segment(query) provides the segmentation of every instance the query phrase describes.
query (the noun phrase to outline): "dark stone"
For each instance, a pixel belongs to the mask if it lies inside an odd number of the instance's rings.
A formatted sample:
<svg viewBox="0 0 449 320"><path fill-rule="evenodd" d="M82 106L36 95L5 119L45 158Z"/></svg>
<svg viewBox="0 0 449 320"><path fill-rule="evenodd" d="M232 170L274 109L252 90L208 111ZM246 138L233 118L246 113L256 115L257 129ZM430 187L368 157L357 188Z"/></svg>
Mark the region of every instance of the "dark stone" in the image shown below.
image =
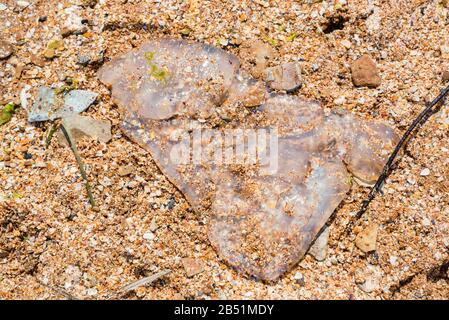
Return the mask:
<svg viewBox="0 0 449 320"><path fill-rule="evenodd" d="M33 158L33 155L27 152L25 152L24 155L24 159L28 160Z"/></svg>

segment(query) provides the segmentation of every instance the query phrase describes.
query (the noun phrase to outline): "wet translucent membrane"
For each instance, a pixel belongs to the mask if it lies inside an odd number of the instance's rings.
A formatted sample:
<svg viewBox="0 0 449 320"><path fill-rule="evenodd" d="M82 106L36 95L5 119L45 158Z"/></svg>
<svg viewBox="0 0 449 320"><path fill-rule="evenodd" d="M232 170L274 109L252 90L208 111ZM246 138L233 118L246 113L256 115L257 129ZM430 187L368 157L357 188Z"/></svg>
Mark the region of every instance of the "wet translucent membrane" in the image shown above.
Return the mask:
<svg viewBox="0 0 449 320"><path fill-rule="evenodd" d="M322 227L350 189L351 174L366 183L374 183L398 137L391 128L381 123L362 120L345 111L326 113L317 102L306 100L293 95L269 93L263 82L253 79L239 70L239 60L234 55L208 45L180 40L161 39L148 42L140 48L113 60L102 67L98 74L101 81L112 88L112 98L127 116L123 125L126 134L147 149L161 170L184 195L193 208L208 217L209 239L221 258L238 270L265 280L275 280L301 259Z"/></svg>

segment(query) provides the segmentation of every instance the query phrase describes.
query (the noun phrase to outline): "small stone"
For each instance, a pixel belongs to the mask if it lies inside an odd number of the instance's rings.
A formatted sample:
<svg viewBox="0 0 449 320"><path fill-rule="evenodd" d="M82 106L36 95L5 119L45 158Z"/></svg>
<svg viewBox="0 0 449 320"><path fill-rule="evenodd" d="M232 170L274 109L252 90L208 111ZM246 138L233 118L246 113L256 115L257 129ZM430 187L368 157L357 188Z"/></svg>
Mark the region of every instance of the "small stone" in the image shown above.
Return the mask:
<svg viewBox="0 0 449 320"><path fill-rule="evenodd" d="M379 285L377 280L372 277L368 277L364 282L358 285L361 290L367 293L370 293L377 289Z"/></svg>
<svg viewBox="0 0 449 320"><path fill-rule="evenodd" d="M329 227L325 226L321 233L317 238L309 250L309 254L313 256L317 261L322 261L326 259L328 247L329 231Z"/></svg>
<svg viewBox="0 0 449 320"><path fill-rule="evenodd" d="M189 28L185 28L179 31L180 33L181 34L185 36L187 36L193 31Z"/></svg>
<svg viewBox="0 0 449 320"><path fill-rule="evenodd" d="M100 181L99 181L102 186L104 187L108 187L112 185L112 183L111 179L110 179L107 177L102 177L104 178Z"/></svg>
<svg viewBox="0 0 449 320"><path fill-rule="evenodd" d="M446 70L442 72L442 80L445 82L449 81L449 70Z"/></svg>
<svg viewBox="0 0 449 320"><path fill-rule="evenodd" d="M337 105L344 105L346 102L346 98L345 96L341 96L339 97L334 100L334 104Z"/></svg>
<svg viewBox="0 0 449 320"><path fill-rule="evenodd" d="M447 237L443 239L443 243L446 248L449 248L449 237Z"/></svg>
<svg viewBox="0 0 449 320"><path fill-rule="evenodd" d="M47 166L48 165L44 162L40 161L37 162L33 165L38 168L46 168Z"/></svg>
<svg viewBox="0 0 449 320"><path fill-rule="evenodd" d="M96 290L98 289L92 288L86 290L86 295L90 296L94 296L97 295L98 291Z"/></svg>
<svg viewBox="0 0 449 320"><path fill-rule="evenodd" d="M0 259L2 259L6 258L9 254L8 252L0 249Z"/></svg>
<svg viewBox="0 0 449 320"><path fill-rule="evenodd" d="M83 7L94 7L98 2L98 0L78 0L74 3ZM123 0L122 2L124 2Z"/></svg>
<svg viewBox="0 0 449 320"><path fill-rule="evenodd" d="M25 160L29 160L33 158L33 155L27 152L24 153L24 158Z"/></svg>
<svg viewBox="0 0 449 320"><path fill-rule="evenodd" d="M166 205L168 210L172 210L175 206L176 205L176 201L174 197L173 197L171 198L170 198Z"/></svg>
<svg viewBox="0 0 449 320"><path fill-rule="evenodd" d="M78 35L84 33L88 30L86 25L83 24L84 19L81 17L82 11L79 6L72 6L65 9L64 11L66 15L65 17L64 24L62 28L61 32L63 36L68 36L74 34Z"/></svg>
<svg viewBox="0 0 449 320"><path fill-rule="evenodd" d="M13 52L13 48L9 42L2 40L0 40L0 59L5 59L11 56Z"/></svg>
<svg viewBox="0 0 449 320"><path fill-rule="evenodd" d="M219 45L224 47L228 45L229 44L229 40L228 39L220 38L219 38L217 42Z"/></svg>
<svg viewBox="0 0 449 320"><path fill-rule="evenodd" d="M351 48L352 45L350 41L345 39L346 40L342 40L341 43L342 46L347 49Z"/></svg>
<svg viewBox="0 0 449 320"><path fill-rule="evenodd" d="M72 30L68 28L64 28L61 30L61 34L63 38L65 38L69 36L73 33L73 30Z"/></svg>
<svg viewBox="0 0 449 320"><path fill-rule="evenodd" d="M41 56L37 55L32 55L30 58L31 63L39 67L44 67L46 63L45 59Z"/></svg>
<svg viewBox="0 0 449 320"><path fill-rule="evenodd" d="M335 256L331 256L329 260L331 265L336 265L338 264L338 260Z"/></svg>
<svg viewBox="0 0 449 320"><path fill-rule="evenodd" d="M62 50L64 49L64 42L62 40L58 39L51 39L47 44L47 49Z"/></svg>
<svg viewBox="0 0 449 320"><path fill-rule="evenodd" d="M376 250L376 245L378 230L378 225L372 223L369 225L362 231L357 235L355 242L356 246L361 250L366 253L371 252Z"/></svg>
<svg viewBox="0 0 449 320"><path fill-rule="evenodd" d="M77 64L84 66L86 66L90 63L91 59L91 57L86 55L82 55L78 56L77 60Z"/></svg>
<svg viewBox="0 0 449 320"><path fill-rule="evenodd" d="M25 1L23 1L19 0L18 2L17 0L17 5L21 7L27 7L31 4L29 2Z"/></svg>
<svg viewBox="0 0 449 320"><path fill-rule="evenodd" d="M300 87L302 83L301 72L301 68L298 62L290 62L289 63L285 63L279 66L274 67L266 69L266 81L269 83L270 87L276 90L283 90L290 91L295 90Z"/></svg>
<svg viewBox="0 0 449 320"><path fill-rule="evenodd" d="M296 272L294 276L294 281L295 279L296 283L302 286L305 284L304 275L300 272Z"/></svg>
<svg viewBox="0 0 449 320"><path fill-rule="evenodd" d="M381 26L381 19L380 12L379 8L375 8L373 13L366 19L366 25L368 32L368 33L373 34L379 30Z"/></svg>
<svg viewBox="0 0 449 320"><path fill-rule="evenodd" d="M146 232L143 236L144 239L146 240L150 240L150 241L154 239L155 237L155 235L151 232Z"/></svg>
<svg viewBox="0 0 449 320"><path fill-rule="evenodd" d="M430 173L430 169L426 168L424 168L420 173L421 176L428 176Z"/></svg>
<svg viewBox="0 0 449 320"><path fill-rule="evenodd" d="M135 168L131 165L126 165L128 166L120 167L118 170L119 177L120 176L127 176L131 174L135 171Z"/></svg>
<svg viewBox="0 0 449 320"><path fill-rule="evenodd" d="M356 61L354 61L351 67L352 77L353 82L355 86L378 87L381 83L381 78L375 62L371 59L369 55L364 55Z"/></svg>
<svg viewBox="0 0 449 320"><path fill-rule="evenodd" d="M445 44L441 46L440 47L440 51L443 59L445 59L449 58L449 45L445 45Z"/></svg>
<svg viewBox="0 0 449 320"><path fill-rule="evenodd" d="M157 219L153 218L150 224L150 231L155 232L158 228L158 224L157 226L156 220Z"/></svg>
<svg viewBox="0 0 449 320"><path fill-rule="evenodd" d="M203 272L203 266L201 262L193 258L183 258L182 261L184 268L188 277L191 277L202 272Z"/></svg>
<svg viewBox="0 0 449 320"><path fill-rule="evenodd" d="M424 219L423 217L422 224L423 226L427 226L426 227L431 225L431 223L430 218L429 220L426 216Z"/></svg>
<svg viewBox="0 0 449 320"><path fill-rule="evenodd" d="M43 54L45 58L51 60L49 59L53 59L56 55L56 53L55 49L51 49L49 48L45 50Z"/></svg>
<svg viewBox="0 0 449 320"><path fill-rule="evenodd" d="M397 263L398 258L395 256L390 256L389 259L390 264L394 266L395 266L399 263Z"/></svg>

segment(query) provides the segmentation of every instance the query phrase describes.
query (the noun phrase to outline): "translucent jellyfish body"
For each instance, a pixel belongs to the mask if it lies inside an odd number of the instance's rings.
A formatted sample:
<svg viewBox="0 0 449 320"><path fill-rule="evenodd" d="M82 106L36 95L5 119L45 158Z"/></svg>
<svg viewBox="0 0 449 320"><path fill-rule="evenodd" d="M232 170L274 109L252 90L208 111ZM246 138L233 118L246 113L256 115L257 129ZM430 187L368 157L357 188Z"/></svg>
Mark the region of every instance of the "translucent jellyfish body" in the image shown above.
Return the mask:
<svg viewBox="0 0 449 320"><path fill-rule="evenodd" d="M125 133L148 150L160 169L185 196L194 209L208 217L209 239L221 258L238 270L265 280L276 280L304 256L315 237L350 189L351 174L367 183L373 183L379 174L388 155L398 138L391 128L381 123L360 120L348 112L325 113L318 103L290 95L269 93L264 83L252 78L240 71L238 58L223 50L203 44L178 40L161 39L148 42L140 48L113 60L102 67L98 75L101 81L112 88L112 98L127 116L123 125Z"/></svg>

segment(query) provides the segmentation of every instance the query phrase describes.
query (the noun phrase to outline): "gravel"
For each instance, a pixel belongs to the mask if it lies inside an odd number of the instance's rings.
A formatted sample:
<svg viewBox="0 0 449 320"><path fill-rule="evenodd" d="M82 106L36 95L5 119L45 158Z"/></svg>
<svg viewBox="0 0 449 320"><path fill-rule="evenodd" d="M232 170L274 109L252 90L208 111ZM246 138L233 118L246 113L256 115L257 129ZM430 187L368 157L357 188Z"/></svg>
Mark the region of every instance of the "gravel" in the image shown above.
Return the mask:
<svg viewBox="0 0 449 320"><path fill-rule="evenodd" d="M385 120L402 133L422 109L424 102L436 96L445 83L444 70L449 70L448 9L441 1L372 1L370 6L363 0L340 2L320 1L315 3L285 2L264 6L255 1L243 1L233 7L222 1L99 1L91 6L80 6L80 18L89 20L86 33L69 35L53 58L37 64L31 63L31 56L41 56L51 39L60 38L64 23L64 3L53 1L38 1L29 8L0 4L1 39L13 46L13 53L0 61L0 105L20 101L20 92L29 84L32 106L39 86L62 85L60 78L75 77L82 89L99 93L98 102L85 111L96 118L111 121L113 138L108 144L89 140L80 141L78 147L85 162L98 208L89 206L71 149L53 143L45 150L45 132L48 124L30 125L27 121L27 110L20 107L10 122L0 127L0 193L0 299L60 299L66 297L51 288L62 288L72 277L64 272L69 265L78 266L83 277L69 291L76 297L105 298L142 277L139 272L149 275L165 269L172 270L161 285L140 287L137 293L126 295L130 299L189 299L202 297L238 299L449 299L448 279L432 280L432 270L438 270L449 260L447 249L449 228L448 169L449 112L447 104L424 125L416 136L408 142L407 149L383 189L383 195L373 201L367 215L379 228L375 253L363 254L353 249L355 236L341 236L348 221L366 195L367 189L354 183L347 199L334 214L329 241L328 258L321 262L308 255L291 271L274 284L256 282L240 275L218 260L208 241L205 217L193 211L178 190L162 175L146 152L123 135L120 129L121 116L111 101L108 89L98 82L94 69L77 65L78 54L105 50L105 60L126 52L152 38L165 37L181 37L216 45L218 38L228 40L225 49L239 56L245 70L249 72L254 69L254 60L242 54L244 45L262 41L275 52L264 68L302 59L302 86L296 94L320 101L326 109L343 108L367 118ZM367 53L375 63L383 83L378 87L355 87L352 81L351 63ZM368 294L353 280L357 269L365 270L367 263L376 263L381 271L375 275L378 286ZM204 262L203 272L188 278L180 259L187 256ZM157 219L156 238L150 242L141 236L150 229L153 218ZM332 17L341 17L345 21L339 29L326 30ZM117 169L132 164L137 173L120 177ZM293 278L298 271L307 279L303 285ZM342 96L347 100L339 106L334 105L334 100ZM96 296L85 296L89 288L98 290ZM419 175L424 167L432 171L427 177ZM25 69L15 78L16 67L24 65ZM34 159L24 159L23 149L32 154ZM294 31L299 35L292 41L285 41ZM162 193L159 197L149 197L157 189ZM111 182L100 186L104 176ZM429 218L430 224L422 225L423 218ZM187 27L191 32L182 34Z"/></svg>

